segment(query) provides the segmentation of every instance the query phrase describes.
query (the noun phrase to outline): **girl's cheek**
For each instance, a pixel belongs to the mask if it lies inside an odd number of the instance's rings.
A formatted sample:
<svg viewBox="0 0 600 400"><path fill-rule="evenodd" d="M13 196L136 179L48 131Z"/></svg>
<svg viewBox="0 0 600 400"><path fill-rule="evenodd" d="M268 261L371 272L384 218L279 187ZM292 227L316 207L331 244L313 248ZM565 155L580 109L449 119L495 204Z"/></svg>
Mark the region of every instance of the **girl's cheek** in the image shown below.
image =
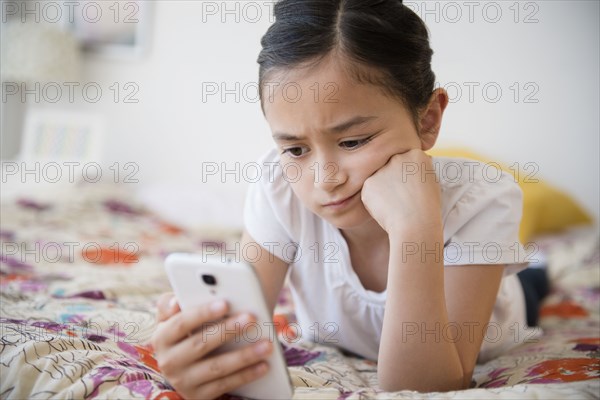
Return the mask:
<svg viewBox="0 0 600 400"><path fill-rule="evenodd" d="M289 181L291 189L296 196L300 199L302 203L307 203L307 199L309 199L313 187L311 177L304 175L302 178L296 181L295 180Z"/></svg>
<svg viewBox="0 0 600 400"><path fill-rule="evenodd" d="M373 151L364 154L359 158L354 161L352 169L357 176L356 177L364 181L366 179L386 164L386 163L389 158L387 155L390 149L381 148L383 149L373 149Z"/></svg>

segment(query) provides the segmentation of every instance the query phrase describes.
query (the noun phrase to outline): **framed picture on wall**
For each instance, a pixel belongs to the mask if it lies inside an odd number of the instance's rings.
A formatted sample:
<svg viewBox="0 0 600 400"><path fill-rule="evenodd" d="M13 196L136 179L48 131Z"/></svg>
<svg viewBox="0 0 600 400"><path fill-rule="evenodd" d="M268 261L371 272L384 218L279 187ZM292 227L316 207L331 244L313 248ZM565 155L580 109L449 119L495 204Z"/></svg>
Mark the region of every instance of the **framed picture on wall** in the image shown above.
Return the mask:
<svg viewBox="0 0 600 400"><path fill-rule="evenodd" d="M107 56L136 58L147 52L149 48L150 30L150 24L153 2L144 0L98 1L83 0L77 2L68 24L68 28L80 42L84 51L88 53Z"/></svg>
<svg viewBox="0 0 600 400"><path fill-rule="evenodd" d="M78 111L67 109L47 109L30 107L26 114L23 138L20 151L20 160L28 162L44 161L101 162L103 155L103 150L105 138L106 122L104 117L97 113Z"/></svg>

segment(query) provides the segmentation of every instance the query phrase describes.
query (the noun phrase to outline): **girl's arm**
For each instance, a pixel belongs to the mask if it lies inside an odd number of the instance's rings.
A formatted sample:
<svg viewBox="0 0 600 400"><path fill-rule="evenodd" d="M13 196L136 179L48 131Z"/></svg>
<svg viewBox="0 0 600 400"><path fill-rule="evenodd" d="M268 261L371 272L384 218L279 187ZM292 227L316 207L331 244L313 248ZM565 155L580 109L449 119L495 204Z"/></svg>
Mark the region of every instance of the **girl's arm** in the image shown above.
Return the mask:
<svg viewBox="0 0 600 400"><path fill-rule="evenodd" d="M467 265L463 266L453 266L444 269L446 304L449 320L456 323L460 328L461 336L455 343L462 364L464 380L463 388L469 388L474 369L484 336L486 324L490 321L490 317L495 303L498 290L503 273L504 265Z"/></svg>
<svg viewBox="0 0 600 400"><path fill-rule="evenodd" d="M248 232L244 230L241 241L242 256L252 256L252 259L246 258L246 262L252 264L259 278L265 298L271 314L272 314L277 303L277 299L283 285L289 264L280 259L266 250L250 236ZM251 248L256 249L260 247L261 251L258 257L254 257L254 251L244 251Z"/></svg>
<svg viewBox="0 0 600 400"><path fill-rule="evenodd" d="M443 268L443 251L444 245L442 215L441 189L430 157L418 148L393 155L387 163L364 182L361 197L368 211L387 233L390 241L390 255L387 277L387 298L379 354L378 377L381 388L390 391L404 390L435 391L459 390L468 387L485 330L485 326L489 321L503 272L503 266L468 266ZM453 335L458 329L461 334L460 338Z"/></svg>
<svg viewBox="0 0 600 400"><path fill-rule="evenodd" d="M482 266L478 265L443 267L443 239L441 225L390 233L390 259L388 272L387 299L380 347L378 372L380 385L383 389L390 391L402 390L435 391L459 390L468 388L485 331L484 327L489 322L502 275L503 266Z"/></svg>

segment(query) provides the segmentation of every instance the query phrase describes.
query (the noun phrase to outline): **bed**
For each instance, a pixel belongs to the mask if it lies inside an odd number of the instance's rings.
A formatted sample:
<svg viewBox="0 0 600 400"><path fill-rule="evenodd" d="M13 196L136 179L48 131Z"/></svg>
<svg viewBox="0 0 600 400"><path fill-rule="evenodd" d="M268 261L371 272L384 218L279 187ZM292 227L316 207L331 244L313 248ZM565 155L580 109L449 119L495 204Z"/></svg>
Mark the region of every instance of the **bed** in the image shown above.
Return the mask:
<svg viewBox="0 0 600 400"><path fill-rule="evenodd" d="M202 229L185 229L168 221L139 202L125 189L110 185L81 185L54 197L16 197L2 202L0 231L2 246L0 265L0 399L45 398L122 398L177 399L178 395L161 374L148 342L155 327L155 302L159 294L169 289L162 265L165 256L174 251L197 252L207 249L225 249L239 239L236 230ZM552 291L541 309L541 335L476 368L471 389L444 393L421 393L410 391L386 393L377 388L376 363L341 352L335 347L298 341L294 327L294 311L287 287L281 292L274 319L298 399L461 398L600 398L600 278L598 232L593 226L540 237L538 242L552 281Z"/></svg>

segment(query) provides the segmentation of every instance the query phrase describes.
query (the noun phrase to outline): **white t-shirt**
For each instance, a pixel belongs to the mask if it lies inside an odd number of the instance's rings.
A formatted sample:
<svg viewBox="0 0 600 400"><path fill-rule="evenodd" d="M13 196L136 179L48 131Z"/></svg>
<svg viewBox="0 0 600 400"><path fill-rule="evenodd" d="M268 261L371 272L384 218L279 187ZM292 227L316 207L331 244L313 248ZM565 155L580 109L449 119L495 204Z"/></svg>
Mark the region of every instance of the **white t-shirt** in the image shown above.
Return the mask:
<svg viewBox="0 0 600 400"><path fill-rule="evenodd" d="M257 161L262 173L249 187L244 210L244 225L251 237L264 248L290 264L289 280L298 323L297 327L302 339L333 344L369 359L377 360L387 291L377 292L365 289L353 269L346 241L337 228L305 207L292 191L289 180L294 179L294 174L280 168L278 149L272 149ZM433 157L433 162L442 192L442 209L444 245L444 263L448 269L454 265L477 264L507 264L493 312L477 362L485 362L538 333L526 327L524 295L515 273L525 268L526 253L517 239L522 210L522 191L511 176L490 165L471 160ZM458 334L471 334L477 327L472 324L460 327L454 324L439 328L437 333L420 332L414 324L401 334L411 335L423 333L430 341L436 333L440 338L455 340Z"/></svg>

